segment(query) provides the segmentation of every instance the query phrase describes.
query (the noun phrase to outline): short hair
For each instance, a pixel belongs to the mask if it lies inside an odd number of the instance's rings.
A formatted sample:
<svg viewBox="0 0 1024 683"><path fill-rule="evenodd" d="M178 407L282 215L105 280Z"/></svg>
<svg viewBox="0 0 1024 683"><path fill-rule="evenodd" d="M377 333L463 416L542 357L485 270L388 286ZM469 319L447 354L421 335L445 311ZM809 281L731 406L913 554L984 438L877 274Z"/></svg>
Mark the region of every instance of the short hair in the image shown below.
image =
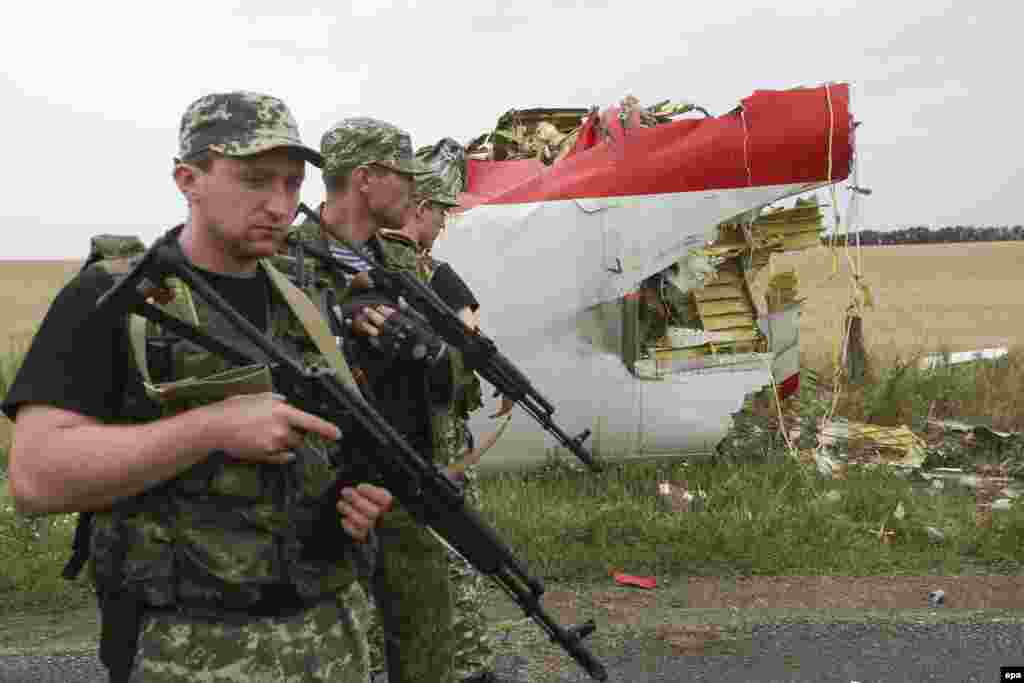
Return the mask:
<svg viewBox="0 0 1024 683"><path fill-rule="evenodd" d="M352 169L350 169L346 172L339 174L325 175L323 178L325 189L328 193L338 193L343 192L347 189Z"/></svg>
<svg viewBox="0 0 1024 683"><path fill-rule="evenodd" d="M182 160L181 163L185 163L196 167L205 173L210 172L215 158L215 153L208 149L205 149Z"/></svg>

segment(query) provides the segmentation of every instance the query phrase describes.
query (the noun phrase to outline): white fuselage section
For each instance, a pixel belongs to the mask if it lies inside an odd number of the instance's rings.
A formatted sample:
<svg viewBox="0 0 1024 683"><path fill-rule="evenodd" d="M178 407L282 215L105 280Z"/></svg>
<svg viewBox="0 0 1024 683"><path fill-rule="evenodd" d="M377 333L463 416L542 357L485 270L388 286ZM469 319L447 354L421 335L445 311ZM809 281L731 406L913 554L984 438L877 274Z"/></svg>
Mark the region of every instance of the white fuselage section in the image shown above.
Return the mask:
<svg viewBox="0 0 1024 683"><path fill-rule="evenodd" d="M481 328L555 406L554 419L570 437L588 428L593 432L586 445L601 458L710 453L731 425L730 414L739 410L745 395L772 381L774 353L696 361L650 380L631 375L617 350L622 334L622 308L615 303L643 281L715 238L717 224L743 212L819 187L819 183L769 186L632 197L549 201L526 204L484 204L462 213L436 244L433 252L462 275L481 303ZM517 409L507 430L482 460L481 469L514 469L539 465L556 442L523 412ZM498 426L486 416L498 406L485 385L485 407L474 415L470 424L478 443ZM785 341L792 348L794 329Z"/></svg>

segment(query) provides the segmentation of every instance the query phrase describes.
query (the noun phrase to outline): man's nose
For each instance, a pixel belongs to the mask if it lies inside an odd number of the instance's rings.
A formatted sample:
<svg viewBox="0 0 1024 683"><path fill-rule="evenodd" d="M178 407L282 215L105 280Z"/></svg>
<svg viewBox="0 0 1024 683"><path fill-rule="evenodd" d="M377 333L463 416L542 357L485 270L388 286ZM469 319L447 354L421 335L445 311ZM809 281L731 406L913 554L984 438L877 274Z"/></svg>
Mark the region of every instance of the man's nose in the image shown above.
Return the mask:
<svg viewBox="0 0 1024 683"><path fill-rule="evenodd" d="M298 194L289 190L284 187L276 187L272 190L266 205L268 211L281 220L285 220L295 215L298 205Z"/></svg>

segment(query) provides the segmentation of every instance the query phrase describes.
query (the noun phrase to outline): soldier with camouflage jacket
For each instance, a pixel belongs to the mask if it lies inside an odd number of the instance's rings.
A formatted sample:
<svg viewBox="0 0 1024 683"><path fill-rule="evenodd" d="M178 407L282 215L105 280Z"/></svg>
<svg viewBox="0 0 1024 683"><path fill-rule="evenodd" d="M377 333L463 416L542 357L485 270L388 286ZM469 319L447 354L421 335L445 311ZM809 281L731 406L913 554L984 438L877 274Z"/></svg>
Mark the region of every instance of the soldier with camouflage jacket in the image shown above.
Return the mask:
<svg viewBox="0 0 1024 683"><path fill-rule="evenodd" d="M382 246L390 261L415 273L422 282L431 286L469 328L479 327L478 301L462 280L447 263L440 262L429 255L434 243L444 229L450 211L458 205L457 194L446 185L437 173L417 177L413 201L408 210L403 229L381 231ZM478 683L494 680L493 667L494 653L489 640L483 609L486 581L462 557L450 552L449 572L454 598L453 630L456 680ZM448 468L449 476L461 485L468 501L479 510L481 503L474 464L466 460L473 442L467 423L470 414L482 406L480 379L474 373L463 367L458 352L453 350L454 388L452 400L432 413L433 438L438 460ZM503 402L502 411L491 417L497 417L511 410L511 404Z"/></svg>
<svg viewBox="0 0 1024 683"><path fill-rule="evenodd" d="M32 514L90 512L90 573L96 585L102 617L100 656L115 683L209 681L332 681L365 683L368 675L365 634L356 612L365 601L357 579L352 540L362 541L392 501L388 491L366 484L335 493L335 474L324 456L344 457L346 447L337 426L294 407L276 393L266 365L237 366L137 316L94 314L98 298L127 273L133 262L113 257L88 264L56 297L2 406L15 425L9 473L11 491L19 511ZM296 360L330 365L343 377L351 374L340 354L316 346L309 330L322 322L307 299L266 261L279 249L297 208L305 161L320 165L320 154L302 144L293 116L279 99L261 94L236 92L208 95L191 104L182 119L173 179L189 205L188 221L168 233L189 263L222 297ZM172 315L246 348L247 340L181 281L171 277L154 295L154 303ZM369 335L379 332L362 317L359 330Z"/></svg>
<svg viewBox="0 0 1024 683"><path fill-rule="evenodd" d="M371 271L359 254L364 248L385 268L402 268L408 265L395 260L379 236L381 230L401 228L411 200L414 179L430 171L413 157L409 134L391 124L368 117L347 118L331 127L321 139L326 200L319 208L321 228L310 220L298 228L300 235L329 252L353 274L344 279L331 272L316 272L309 286L322 291L326 317L333 318L340 337L345 337L345 326L357 323L345 313L352 302L366 296L377 304L367 309L376 323L401 317L398 304L374 293ZM449 682L453 681L452 602L445 547L398 505L381 519L377 529L378 552L370 575L366 579L375 608L369 613L371 669L387 669L389 683ZM423 457L437 459L431 418L436 402L449 399L452 372L447 354L433 369L371 348L346 344L345 349L368 398ZM444 398L436 399L432 386L442 386ZM382 368L391 369L391 375L383 377Z"/></svg>

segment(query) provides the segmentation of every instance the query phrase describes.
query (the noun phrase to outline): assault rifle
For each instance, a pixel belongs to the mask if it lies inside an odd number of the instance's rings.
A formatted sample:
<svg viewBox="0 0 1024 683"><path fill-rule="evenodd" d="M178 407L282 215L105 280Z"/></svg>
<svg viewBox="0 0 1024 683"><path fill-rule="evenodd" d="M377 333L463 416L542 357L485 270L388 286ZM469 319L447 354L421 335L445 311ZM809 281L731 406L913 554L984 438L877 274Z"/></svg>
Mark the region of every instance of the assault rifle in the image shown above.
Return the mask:
<svg viewBox="0 0 1024 683"><path fill-rule="evenodd" d="M337 492L343 483L354 483L352 471L373 472L419 523L428 527L483 574L491 577L550 638L561 647L595 680L607 681L607 672L582 641L597 628L592 620L569 628L559 625L539 604L544 588L490 526L465 502L462 492L438 468L418 455L401 435L351 386L340 380L332 369L305 366L293 360L225 301L186 260L177 241L169 232L156 241L122 281L98 300L96 314L120 317L134 312L232 362L244 365L267 364L273 378L274 390L286 396L290 404L342 427L346 440L354 438L373 446L331 464L346 472L331 490ZM178 277L241 333L260 353L245 350L166 313L146 300L167 277ZM313 455L297 453L299 462Z"/></svg>
<svg viewBox="0 0 1024 683"><path fill-rule="evenodd" d="M478 330L470 329L432 289L408 272L382 268L367 250L348 245L371 266L370 275L374 288L383 291L396 302L401 298L425 319L434 331L447 343L461 352L465 365L486 380L503 396L516 403L545 430L593 471L600 471L600 466L582 444L592 433L588 428L575 437L570 437L551 419L556 409L531 383L529 379L499 350L493 341ZM299 250L298 263L304 264L303 252L308 252L326 267L344 275L351 275L357 272L334 257L327 251L302 239L294 232L288 236L289 245ZM317 224L321 225L318 215L301 202L298 209Z"/></svg>

